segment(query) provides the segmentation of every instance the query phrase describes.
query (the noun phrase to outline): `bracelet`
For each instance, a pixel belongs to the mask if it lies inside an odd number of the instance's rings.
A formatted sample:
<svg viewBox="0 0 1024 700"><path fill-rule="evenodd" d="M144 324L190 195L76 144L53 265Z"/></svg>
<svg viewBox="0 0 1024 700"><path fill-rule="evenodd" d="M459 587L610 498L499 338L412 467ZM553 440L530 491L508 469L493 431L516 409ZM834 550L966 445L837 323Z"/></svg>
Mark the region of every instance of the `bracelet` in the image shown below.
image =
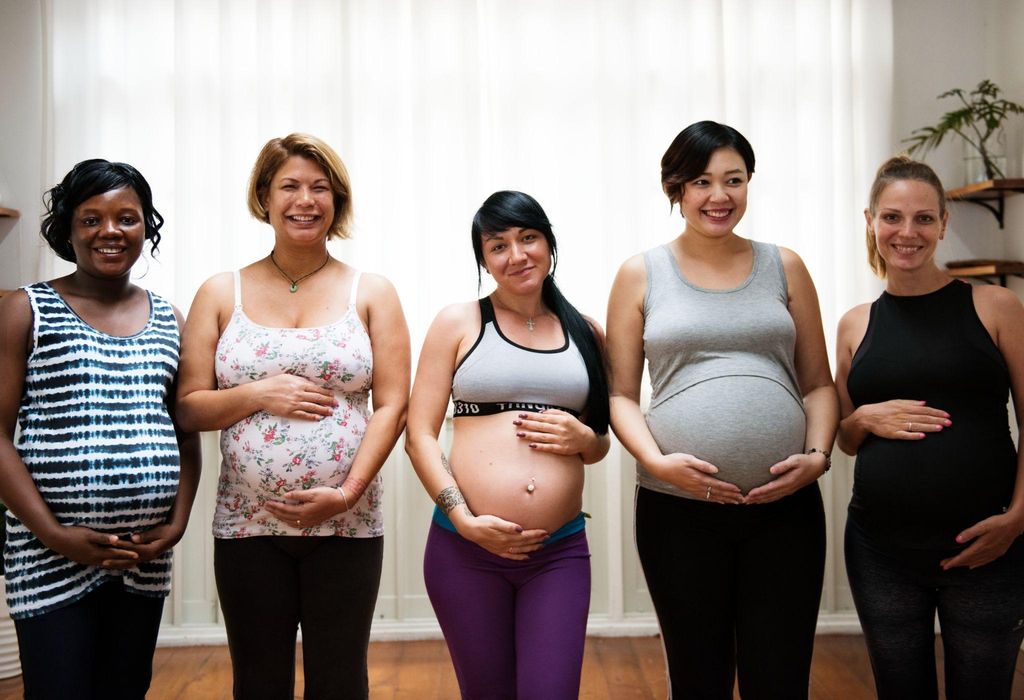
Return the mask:
<svg viewBox="0 0 1024 700"><path fill-rule="evenodd" d="M345 505L345 511L347 511L351 508L343 485L337 487L341 494L343 498Z"/></svg>
<svg viewBox="0 0 1024 700"><path fill-rule="evenodd" d="M831 452L828 450L823 450L816 448L812 447L804 453L810 455L817 453L822 454L825 458L825 464L824 473L827 473L831 468Z"/></svg>

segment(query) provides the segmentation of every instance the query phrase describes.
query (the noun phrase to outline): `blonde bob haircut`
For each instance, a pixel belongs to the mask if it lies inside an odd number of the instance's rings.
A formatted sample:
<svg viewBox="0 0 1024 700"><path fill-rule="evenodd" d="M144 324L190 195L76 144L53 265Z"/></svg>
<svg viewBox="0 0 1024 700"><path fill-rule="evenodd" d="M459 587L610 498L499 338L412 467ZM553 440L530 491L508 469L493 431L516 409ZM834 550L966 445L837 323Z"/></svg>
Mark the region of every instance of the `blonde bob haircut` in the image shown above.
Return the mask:
<svg viewBox="0 0 1024 700"><path fill-rule="evenodd" d="M269 215L265 206L273 177L289 157L298 156L314 161L326 174L333 192L334 208L334 217L327 234L328 239L335 238L344 239L349 237L352 214L351 187L347 169L335 151L321 139L307 134L293 133L283 138L272 138L262 149L253 167L249 182L247 197L249 212L258 220L269 223Z"/></svg>
<svg viewBox="0 0 1024 700"><path fill-rule="evenodd" d="M872 219L877 215L878 202L882 193L890 184L898 181L911 180L923 182L931 186L936 192L939 208L939 216L944 219L946 214L946 201L945 192L940 180L932 168L921 162L913 160L904 154L886 160L878 170L870 191L868 211ZM885 262L878 250L871 224L866 226L866 240L868 261L871 268L879 278L885 279L887 274Z"/></svg>

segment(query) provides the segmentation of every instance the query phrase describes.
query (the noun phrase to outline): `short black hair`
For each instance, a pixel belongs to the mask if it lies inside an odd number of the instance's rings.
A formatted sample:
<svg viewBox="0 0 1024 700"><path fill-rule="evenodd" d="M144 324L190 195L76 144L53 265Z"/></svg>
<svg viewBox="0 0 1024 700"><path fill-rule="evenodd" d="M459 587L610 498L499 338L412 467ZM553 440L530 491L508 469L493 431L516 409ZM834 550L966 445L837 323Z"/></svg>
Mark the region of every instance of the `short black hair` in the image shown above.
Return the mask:
<svg viewBox="0 0 1024 700"><path fill-rule="evenodd" d="M488 197L474 216L471 229L472 243L478 267L478 286L480 270L483 264L483 235L491 233L499 233L514 228L536 230L543 234L548 243L552 258L552 267L543 284L542 300L556 316L580 353L588 372L589 390L585 412L586 424L601 436L607 433L610 419L608 384L603 351L590 324L564 296L555 283L554 275L557 264L557 244L550 221L540 204L530 195L515 191L499 191Z"/></svg>
<svg viewBox="0 0 1024 700"><path fill-rule="evenodd" d="M151 241L151 253L155 254L162 236L160 232L164 219L153 205L151 188L146 180L138 170L129 164L98 159L89 159L76 164L59 183L49 190L44 197L46 212L41 225L41 235L58 256L70 262L77 262L71 242L72 219L76 208L85 201L97 195L123 188L131 188L139 198L145 227L145 239Z"/></svg>
<svg viewBox="0 0 1024 700"><path fill-rule="evenodd" d="M680 202L685 184L704 172L714 152L723 148L733 148L744 161L748 177L754 173L755 159L752 147L746 138L738 131L732 127L712 121L706 120L689 125L677 135L663 156L661 163L661 175L662 187L672 206Z"/></svg>

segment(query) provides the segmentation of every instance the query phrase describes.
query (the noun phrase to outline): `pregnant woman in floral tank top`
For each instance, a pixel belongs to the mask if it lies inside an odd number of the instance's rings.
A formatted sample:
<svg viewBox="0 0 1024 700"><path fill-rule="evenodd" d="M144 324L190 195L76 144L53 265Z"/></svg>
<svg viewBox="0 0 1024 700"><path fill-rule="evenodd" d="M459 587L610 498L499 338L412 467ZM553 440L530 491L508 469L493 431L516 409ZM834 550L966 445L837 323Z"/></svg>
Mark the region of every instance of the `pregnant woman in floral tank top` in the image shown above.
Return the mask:
<svg viewBox="0 0 1024 700"><path fill-rule="evenodd" d="M301 625L306 698L366 698L368 694L366 655L382 564L381 468L403 428L409 385L409 344L407 328L395 290L385 278L361 273L329 255L327 239L346 236L352 210L349 181L344 165L332 149L316 137L294 134L268 142L259 156L249 184L249 212L274 228L274 247L269 255L237 272L217 275L203 285L193 303L183 340L180 404L184 422L194 430L221 430L222 459L214 524L216 580L232 658L235 697L293 697L296 630Z"/></svg>

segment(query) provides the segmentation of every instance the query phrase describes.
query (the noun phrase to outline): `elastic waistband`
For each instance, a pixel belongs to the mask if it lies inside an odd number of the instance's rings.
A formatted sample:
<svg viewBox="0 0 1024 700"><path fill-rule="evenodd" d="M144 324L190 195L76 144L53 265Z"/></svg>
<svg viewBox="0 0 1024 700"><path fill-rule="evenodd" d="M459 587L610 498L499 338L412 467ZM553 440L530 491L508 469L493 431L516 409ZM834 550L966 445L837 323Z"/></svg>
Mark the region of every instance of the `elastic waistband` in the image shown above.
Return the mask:
<svg viewBox="0 0 1024 700"><path fill-rule="evenodd" d="M572 409L550 404L527 402L471 402L455 400L453 413L455 417L495 415L502 412L515 411L540 412L549 409L558 409L579 418L580 413Z"/></svg>
<svg viewBox="0 0 1024 700"><path fill-rule="evenodd" d="M584 530L585 528L585 518L582 512L574 518L566 523L553 533L552 532L544 544L549 544L561 539L568 537ZM433 513L432 520L435 524L452 533L458 534L456 529L446 514L441 511L439 507L435 506Z"/></svg>

